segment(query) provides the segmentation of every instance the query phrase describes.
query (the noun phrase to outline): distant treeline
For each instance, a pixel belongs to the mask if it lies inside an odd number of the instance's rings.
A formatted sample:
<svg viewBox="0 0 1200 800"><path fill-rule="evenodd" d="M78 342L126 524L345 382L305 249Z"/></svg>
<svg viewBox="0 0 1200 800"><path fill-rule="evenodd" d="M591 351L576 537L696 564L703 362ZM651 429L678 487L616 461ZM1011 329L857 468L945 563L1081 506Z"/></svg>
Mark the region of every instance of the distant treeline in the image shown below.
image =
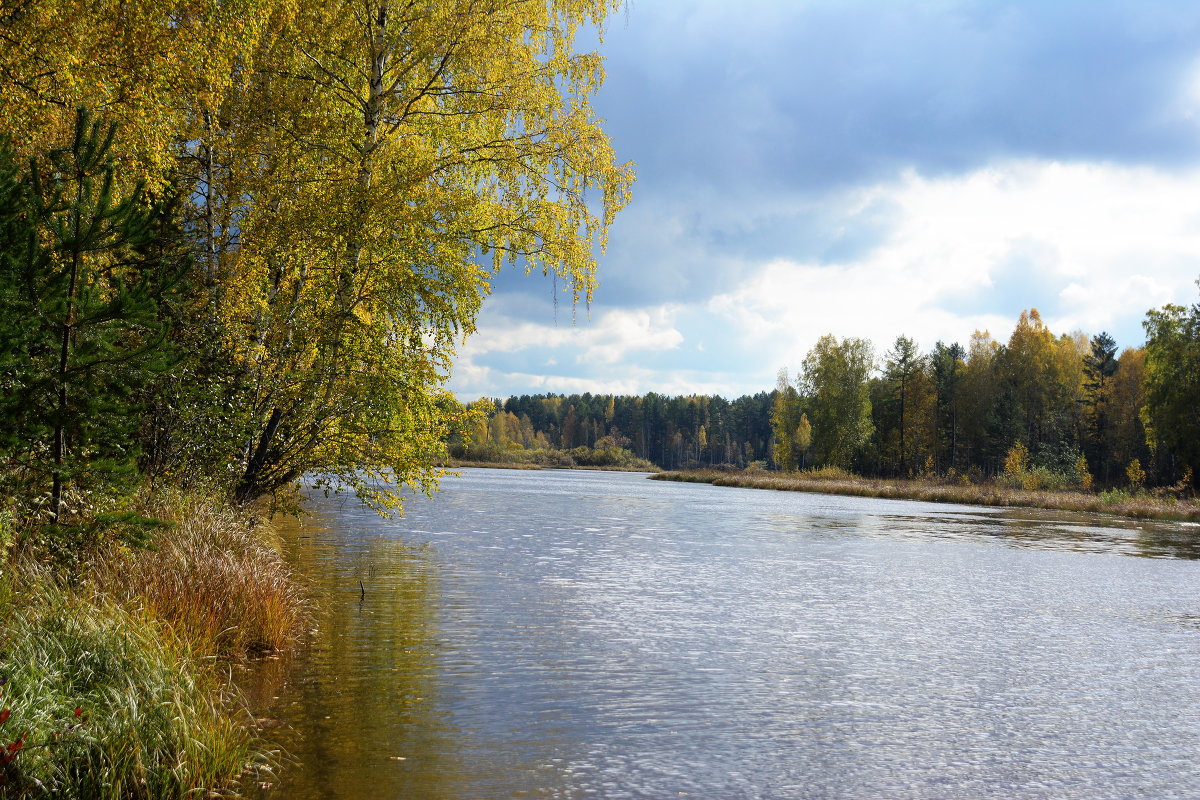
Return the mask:
<svg viewBox="0 0 1200 800"><path fill-rule="evenodd" d="M774 390L730 400L717 396L526 395L495 401L495 410L465 438L502 448L555 449L623 447L665 469L699 466L761 467L785 470L833 466L876 477L957 476L966 481L1023 471L1041 486L1192 483L1200 460L1200 307L1167 306L1146 315L1147 345L1120 351L1110 335L1052 334L1036 310L1022 313L1006 343L995 340L988 332L975 332L967 345L939 343L922 354L911 338L900 336L881 354L865 339L822 337L809 352L794 379L781 369Z"/></svg>
<svg viewBox="0 0 1200 800"><path fill-rule="evenodd" d="M621 448L666 469L701 463L744 465L768 459L772 444L770 417L772 393L764 392L731 401L719 396L688 396L670 397L651 392L643 396L583 395L524 395L496 401L485 425L481 421L462 437L472 442L474 448L483 443L502 448L573 450L584 446L599 450Z"/></svg>

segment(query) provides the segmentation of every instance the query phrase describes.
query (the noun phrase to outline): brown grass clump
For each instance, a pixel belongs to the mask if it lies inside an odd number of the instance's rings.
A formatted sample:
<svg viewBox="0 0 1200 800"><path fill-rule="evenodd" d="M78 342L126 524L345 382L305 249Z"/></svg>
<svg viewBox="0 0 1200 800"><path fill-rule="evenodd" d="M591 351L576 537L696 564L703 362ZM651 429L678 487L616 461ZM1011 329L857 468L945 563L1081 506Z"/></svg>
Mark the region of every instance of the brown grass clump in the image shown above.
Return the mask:
<svg viewBox="0 0 1200 800"><path fill-rule="evenodd" d="M303 595L277 551L268 541L269 528L249 515L200 498L178 495L159 495L149 500L145 513L174 523L157 534L150 549L113 550L98 558L92 573L99 589L129 604L138 604L198 650L228 658L282 649L299 627L304 613Z"/></svg>
<svg viewBox="0 0 1200 800"><path fill-rule="evenodd" d="M713 469L655 474L651 479L706 483L723 486L936 502L1007 507L1023 507L1086 512L1099 512L1137 518L1156 519L1200 520L1200 501L1172 496L1158 496L1143 492L1132 494L1118 491L1096 494L1080 491L1032 490L1008 487L994 483L976 485L949 484L931 480L888 480L863 478L839 471L840 475L825 471L786 474L760 472L724 473Z"/></svg>

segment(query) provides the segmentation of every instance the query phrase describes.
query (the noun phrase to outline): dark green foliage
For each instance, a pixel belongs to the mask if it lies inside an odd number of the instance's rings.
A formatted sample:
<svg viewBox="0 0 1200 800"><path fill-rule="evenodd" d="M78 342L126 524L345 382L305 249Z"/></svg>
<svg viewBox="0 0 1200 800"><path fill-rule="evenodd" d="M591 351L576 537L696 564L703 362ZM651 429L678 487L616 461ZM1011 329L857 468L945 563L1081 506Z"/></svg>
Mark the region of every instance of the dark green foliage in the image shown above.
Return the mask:
<svg viewBox="0 0 1200 800"><path fill-rule="evenodd" d="M1181 473L1190 468L1193 476L1200 475L1200 303L1187 308L1173 304L1150 312L1144 324L1147 333L1144 420L1147 424L1147 437L1160 448L1167 447L1177 462L1175 472Z"/></svg>
<svg viewBox="0 0 1200 800"><path fill-rule="evenodd" d="M909 459L909 448L906 443L911 441L908 429L911 423L906 414L909 407L908 397L909 387L916 373L925 367L925 359L918 351L916 342L909 337L902 335L896 339L892 349L885 355L886 361L885 379L888 389L885 404L896 417L896 427L898 431L898 445L896 451L896 460L899 474L903 477L908 477L911 473L913 465Z"/></svg>
<svg viewBox="0 0 1200 800"><path fill-rule="evenodd" d="M936 394L937 436L940 463L947 469L956 469L960 468L959 445L960 430L959 419L961 382L966 353L962 346L956 343L948 346L938 341L928 359Z"/></svg>
<svg viewBox="0 0 1200 800"><path fill-rule="evenodd" d="M1091 353L1085 357L1084 366L1088 388L1098 389L1104 378L1110 377L1116 372L1118 367L1116 341L1105 331L1091 338Z"/></svg>
<svg viewBox="0 0 1200 800"><path fill-rule="evenodd" d="M671 397L651 392L642 396L584 395L524 395L496 403L504 411L527 420L532 431L543 435L550 447L563 447L564 424L574 412L575 446L593 447L606 437L628 441L625 447L636 456L664 468L674 468L698 462L741 466L769 459L772 434L770 416L774 394L765 392L732 400L716 396L693 395ZM700 426L705 428L706 447L700 447Z"/></svg>
<svg viewBox="0 0 1200 800"><path fill-rule="evenodd" d="M187 266L173 224L174 204L151 199L140 185L125 193L118 190L115 164L109 154L114 129L79 111L73 141L20 169L6 152L0 153L0 417L6 423L0 431L0 462L12 480L23 481L34 504L43 501L53 522L87 501L87 492L125 482L135 474L140 392L171 364L167 317L164 307Z"/></svg>
<svg viewBox="0 0 1200 800"><path fill-rule="evenodd" d="M1090 345L1091 351L1084 359L1084 404L1080 437L1083 451L1092 470L1098 475L1108 476L1110 472L1108 440L1110 380L1118 371L1117 348L1115 340L1103 331L1091 339Z"/></svg>

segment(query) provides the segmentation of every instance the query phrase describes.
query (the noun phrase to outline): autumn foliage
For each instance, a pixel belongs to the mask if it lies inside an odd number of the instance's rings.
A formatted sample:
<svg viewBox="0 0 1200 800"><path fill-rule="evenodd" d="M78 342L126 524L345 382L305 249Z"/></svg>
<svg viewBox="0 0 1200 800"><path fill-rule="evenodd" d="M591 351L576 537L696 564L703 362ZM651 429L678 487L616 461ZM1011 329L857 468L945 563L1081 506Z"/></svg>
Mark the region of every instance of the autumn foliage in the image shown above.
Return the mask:
<svg viewBox="0 0 1200 800"><path fill-rule="evenodd" d="M0 138L11 143L10 170L20 176L72 141L80 107L111 132L102 166L111 172L113 197L138 197L147 210L176 198L174 225L187 237L190 266L175 295L158 299L158 316L170 325L174 367L121 399L124 416L139 423L137 439L112 432L150 478L218 488L241 503L276 493L307 472L352 489L382 511L400 502L386 482L431 488L445 433L461 411L442 389L457 342L470 333L495 271L508 266L555 276L574 304L591 299L596 258L614 216L628 200L633 170L617 161L589 101L603 77L600 57L573 46L580 25L599 25L618 4L611 0L387 2L298 3L293 0L222 0L218 2L47 2L0 5ZM74 478L66 464L86 451L81 437L66 435L54 460L53 519L83 507L100 482ZM121 281L124 273L85 253L80 266ZM9 451L0 451L0 471L22 472ZM34 507L41 483L29 479ZM27 217L15 199L6 211Z"/></svg>

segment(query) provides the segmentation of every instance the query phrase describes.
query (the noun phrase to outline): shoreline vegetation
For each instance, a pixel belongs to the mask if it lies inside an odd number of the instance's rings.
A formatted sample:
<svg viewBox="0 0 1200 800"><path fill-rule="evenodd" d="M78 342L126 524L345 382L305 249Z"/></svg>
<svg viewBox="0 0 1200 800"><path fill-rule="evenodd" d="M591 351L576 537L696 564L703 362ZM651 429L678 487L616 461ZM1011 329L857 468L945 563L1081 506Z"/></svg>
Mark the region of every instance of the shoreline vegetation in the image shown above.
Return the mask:
<svg viewBox="0 0 1200 800"><path fill-rule="evenodd" d="M445 463L446 469L473 468L508 469L533 471L544 470L575 470L650 473L655 474L662 472L661 468L653 465L645 466L583 466L577 465L571 466L513 462L498 462L463 460L452 459Z"/></svg>
<svg viewBox="0 0 1200 800"><path fill-rule="evenodd" d="M256 722L231 682L234 664L285 649L295 642L308 615L304 592L285 566L270 525L252 513L193 494L162 490L133 498L125 517L156 521L136 542L105 535L64 555L69 561L48 561L33 531L15 529L11 517L0 520L0 751L0 797L158 798L191 796L200 789L212 796L236 796L241 785L272 783L280 757L258 733Z"/></svg>
<svg viewBox="0 0 1200 800"><path fill-rule="evenodd" d="M610 471L658 472L662 469L650 461L639 457L625 447L602 441L595 447L583 446L567 449L547 447L527 448L512 443L500 444L493 441L474 441L467 443L452 443L447 447L448 458L444 465L449 468L468 467L522 469L586 469Z"/></svg>
<svg viewBox="0 0 1200 800"><path fill-rule="evenodd" d="M444 386L460 340L475 331L480 307L503 267L549 276L574 307L592 301L597 260L616 215L631 199L634 164L619 160L590 102L604 75L590 38L618 8L609 0L524 4L422 3L398 13L356 14L338 6L266 0L248 4L17 4L0 15L0 443L0 799L113 800L237 796L240 786L269 783L272 756L228 677L239 661L287 646L306 618L303 594L271 540L270 513L298 510L297 482L314 474L319 488L350 493L381 515L402 511L404 486L431 494L441 473L434 457L471 416Z"/></svg>
<svg viewBox="0 0 1200 800"><path fill-rule="evenodd" d="M769 472L762 470L726 471L711 469L694 469L664 472L650 476L654 480L711 484L715 486L801 492L929 502L1111 514L1128 518L1200 521L1200 502L1182 487L1152 492L1114 489L1097 493L1082 490L1030 489L1005 484L999 480L964 485L937 478L891 479L865 478L840 470L827 468L790 473Z"/></svg>

